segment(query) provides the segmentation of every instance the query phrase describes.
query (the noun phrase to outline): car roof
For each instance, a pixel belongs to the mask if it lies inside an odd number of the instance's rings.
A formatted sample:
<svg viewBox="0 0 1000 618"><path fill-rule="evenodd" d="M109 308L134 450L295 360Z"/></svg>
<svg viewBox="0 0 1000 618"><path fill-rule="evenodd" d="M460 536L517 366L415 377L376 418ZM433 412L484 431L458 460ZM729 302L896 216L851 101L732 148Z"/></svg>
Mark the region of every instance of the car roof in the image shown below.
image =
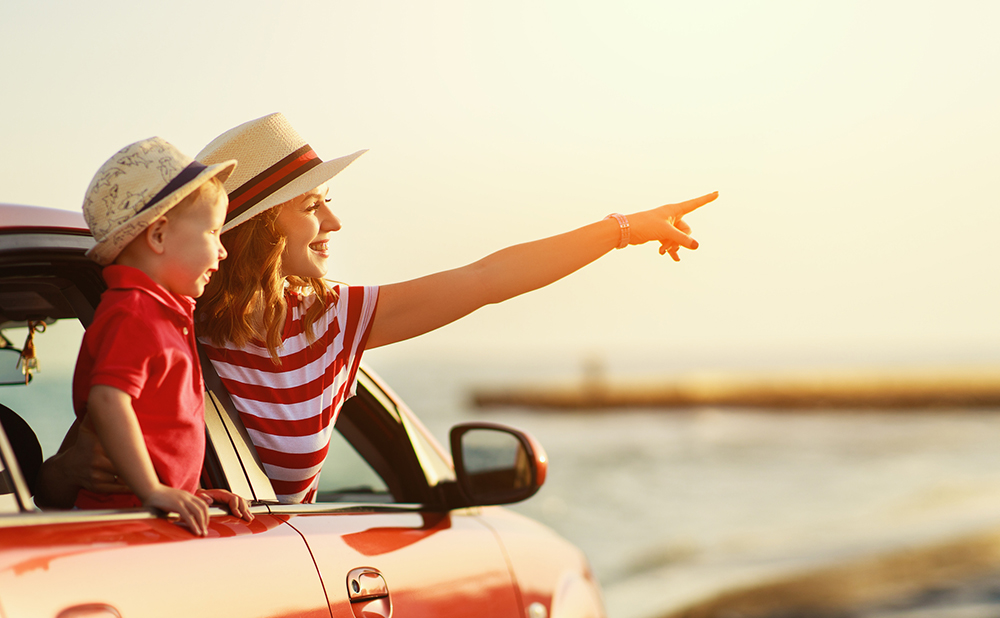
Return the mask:
<svg viewBox="0 0 1000 618"><path fill-rule="evenodd" d="M60 209L0 203L0 230L60 230L89 233L89 229L83 217L82 212L78 212Z"/></svg>
<svg viewBox="0 0 1000 618"><path fill-rule="evenodd" d="M16 327L31 319L60 319L76 316L86 327L93 315L92 305L96 305L103 287L100 274L100 266L85 257L84 252L95 244L81 212L0 203L0 328Z"/></svg>

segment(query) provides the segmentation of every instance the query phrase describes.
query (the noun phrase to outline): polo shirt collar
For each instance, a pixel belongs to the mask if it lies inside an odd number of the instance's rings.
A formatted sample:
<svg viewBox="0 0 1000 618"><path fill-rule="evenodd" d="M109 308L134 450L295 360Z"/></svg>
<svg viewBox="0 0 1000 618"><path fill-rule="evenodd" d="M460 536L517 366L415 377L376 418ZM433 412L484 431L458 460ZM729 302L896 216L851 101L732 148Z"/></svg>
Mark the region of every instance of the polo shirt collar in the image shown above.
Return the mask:
<svg viewBox="0 0 1000 618"><path fill-rule="evenodd" d="M196 302L193 298L172 293L154 281L144 272L134 267L118 264L113 264L105 267L102 274L109 289L120 289L124 290L133 289L142 291L152 296L163 305L184 316L190 318L193 314Z"/></svg>

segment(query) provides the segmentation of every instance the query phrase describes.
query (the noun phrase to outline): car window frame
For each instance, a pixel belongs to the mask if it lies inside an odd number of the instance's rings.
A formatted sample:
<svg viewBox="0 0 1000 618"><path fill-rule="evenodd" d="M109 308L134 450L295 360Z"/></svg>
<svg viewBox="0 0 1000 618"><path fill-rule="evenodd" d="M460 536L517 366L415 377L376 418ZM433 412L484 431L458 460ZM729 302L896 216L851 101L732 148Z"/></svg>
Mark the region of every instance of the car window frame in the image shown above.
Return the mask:
<svg viewBox="0 0 1000 618"><path fill-rule="evenodd" d="M5 491L3 495L12 495L15 509L9 509L5 506L0 506L0 515L11 515L21 512L32 512L34 508L26 480L22 474L12 447L2 427L0 427L0 464L2 468L0 474L3 478L4 489L10 489L9 493Z"/></svg>

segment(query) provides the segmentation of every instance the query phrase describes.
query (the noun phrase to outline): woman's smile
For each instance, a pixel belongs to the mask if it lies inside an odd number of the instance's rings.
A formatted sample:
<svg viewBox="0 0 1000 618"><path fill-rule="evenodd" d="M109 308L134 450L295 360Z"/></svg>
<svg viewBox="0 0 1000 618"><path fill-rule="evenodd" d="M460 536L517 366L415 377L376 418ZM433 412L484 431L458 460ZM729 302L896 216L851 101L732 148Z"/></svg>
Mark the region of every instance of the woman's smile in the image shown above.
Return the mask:
<svg viewBox="0 0 1000 618"><path fill-rule="evenodd" d="M310 250L324 258L329 258L329 238L309 244Z"/></svg>

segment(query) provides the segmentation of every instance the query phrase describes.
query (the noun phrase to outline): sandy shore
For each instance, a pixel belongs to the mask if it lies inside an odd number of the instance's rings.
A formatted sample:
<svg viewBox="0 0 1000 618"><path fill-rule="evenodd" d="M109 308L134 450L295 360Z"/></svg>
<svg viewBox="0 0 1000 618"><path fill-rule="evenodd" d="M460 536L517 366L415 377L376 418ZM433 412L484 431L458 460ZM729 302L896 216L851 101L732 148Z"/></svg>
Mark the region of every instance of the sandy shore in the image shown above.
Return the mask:
<svg viewBox="0 0 1000 618"><path fill-rule="evenodd" d="M610 587L605 592L608 616L612 618L698 618L738 616L744 618L815 616L831 617L893 615L885 607L911 604L927 591L955 585L1000 572L1000 517L999 513L993 521L969 527L967 523L909 532L891 539L880 546L817 555L763 556L740 563L690 565L684 568L666 568L650 572ZM991 605L991 616L1000 614L1000 605ZM939 610L934 616L952 615Z"/></svg>
<svg viewBox="0 0 1000 618"><path fill-rule="evenodd" d="M600 375L587 376L578 382L537 385L515 385L472 389L471 402L476 408L519 407L556 410L570 410L620 408L687 408L701 406L751 407L783 410L824 409L900 409L957 407L970 408L1000 406L1000 367L959 369L882 372L863 371L828 373L708 373L640 380L614 381Z"/></svg>

